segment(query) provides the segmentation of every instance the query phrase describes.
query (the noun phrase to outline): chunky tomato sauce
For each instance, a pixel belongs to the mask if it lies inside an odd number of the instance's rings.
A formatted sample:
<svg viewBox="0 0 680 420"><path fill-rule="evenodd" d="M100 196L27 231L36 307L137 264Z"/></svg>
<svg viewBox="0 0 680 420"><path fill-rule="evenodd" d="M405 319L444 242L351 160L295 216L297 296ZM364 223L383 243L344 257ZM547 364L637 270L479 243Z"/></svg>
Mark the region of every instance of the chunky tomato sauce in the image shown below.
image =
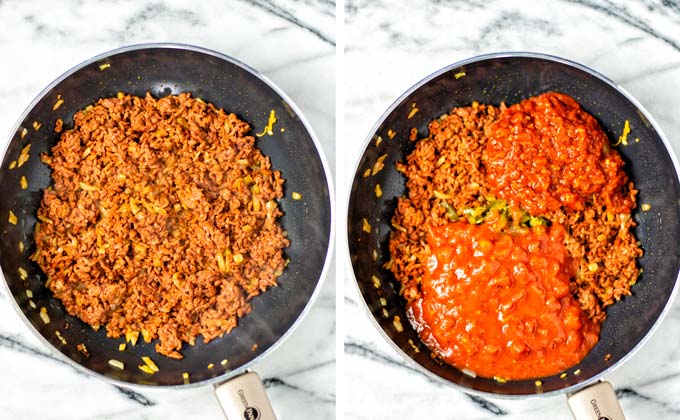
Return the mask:
<svg viewBox="0 0 680 420"><path fill-rule="evenodd" d="M551 92L527 99L505 110L491 128L486 146L486 159L485 166L491 192L534 215L541 215L558 209L563 206L568 209L579 210L584 209L584 199L593 194L601 194L608 210L614 213L627 213L633 208L634 202L625 191L629 180L622 169L624 164L617 152L610 149L608 139L595 118L583 111L574 99L564 94Z"/></svg>
<svg viewBox="0 0 680 420"><path fill-rule="evenodd" d="M408 313L422 340L445 361L461 369L468 369L481 376L523 379L553 375L578 363L598 341L599 325L588 319L570 293L569 282L575 271L575 265L564 246L564 228L557 224L547 227L542 226L511 233L498 232L488 224L475 225L463 222L455 222L431 229L427 238L432 253L421 285L421 297L409 304Z"/></svg>

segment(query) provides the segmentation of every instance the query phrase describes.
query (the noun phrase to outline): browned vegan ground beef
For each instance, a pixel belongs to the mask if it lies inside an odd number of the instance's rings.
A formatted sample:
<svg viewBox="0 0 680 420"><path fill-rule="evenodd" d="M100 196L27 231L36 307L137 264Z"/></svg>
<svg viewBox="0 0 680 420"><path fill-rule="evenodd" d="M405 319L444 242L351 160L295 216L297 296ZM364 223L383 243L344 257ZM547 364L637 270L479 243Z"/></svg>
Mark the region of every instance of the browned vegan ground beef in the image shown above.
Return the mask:
<svg viewBox="0 0 680 420"><path fill-rule="evenodd" d="M282 214L276 200L282 197L283 180L279 171L271 169L270 160L257 149L248 123L186 93L157 99L148 94L144 98L119 94L117 98L102 99L74 115L75 128L63 132L59 141L43 159L52 169L53 186L44 191L35 237L37 248L34 258L48 277L47 286L64 305L67 311L95 328L105 327L110 338L124 336L133 343L140 334L147 343L158 337L157 352L178 359L184 342L193 344L199 334L206 342L228 332L237 325L237 319L250 311L249 299L275 285L285 266L283 250L289 243L277 220Z"/></svg>

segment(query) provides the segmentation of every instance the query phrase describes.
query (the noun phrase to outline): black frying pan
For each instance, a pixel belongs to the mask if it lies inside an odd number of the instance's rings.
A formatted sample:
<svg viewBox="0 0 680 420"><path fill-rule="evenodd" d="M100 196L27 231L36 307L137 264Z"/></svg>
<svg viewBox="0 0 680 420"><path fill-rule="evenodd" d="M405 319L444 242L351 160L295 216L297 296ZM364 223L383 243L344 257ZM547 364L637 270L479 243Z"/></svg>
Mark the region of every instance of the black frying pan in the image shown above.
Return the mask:
<svg viewBox="0 0 680 420"><path fill-rule="evenodd" d="M64 74L43 91L28 107L10 134L11 138L3 157L0 173L0 233L0 262L6 283L19 311L30 327L51 348L74 366L123 385L185 386L184 372L189 373L190 385L221 381L236 375L274 348L296 325L316 295L327 265L332 236L332 198L328 167L313 132L293 103L272 83L242 63L212 51L184 45L164 44L126 47L93 58ZM50 171L39 159L40 154L50 150L60 137L52 131L55 120L62 117L66 128L72 127L74 113L101 98L114 96L120 91L143 97L148 92L157 97L187 92L237 115L252 125L252 134L263 130L272 109L276 112L275 136L264 136L256 144L285 178L284 197L279 203L285 215L279 221L289 234L290 246L284 250L291 263L278 280L279 286L271 289L252 300L252 312L239 320L239 325L232 332L205 345L199 337L195 346L185 345L182 350L185 359L175 360L155 354L154 343L129 346L125 352L118 352L118 344L125 340L107 338L104 327L96 332L78 319L67 314L62 306L45 287L45 274L27 258L35 249L33 237L37 211L42 197L42 190L51 184ZM150 356L161 370L151 377L137 369L141 356ZM22 148L31 143L30 160L22 167L9 170L10 161L16 160ZM36 308L46 307L51 321L46 325L30 304L25 289L31 289ZM126 367L122 372L109 365L109 359L121 360ZM8 213L11 209L20 221L16 226L8 224ZM75 346L84 342L91 356L86 358ZM17 272L20 266L28 271L28 279L23 282ZM18 180L25 175L30 187L22 191ZM62 107L52 110L59 94L64 101ZM291 199L291 191L299 192L303 199L296 201ZM27 246L23 253L18 250L19 240ZM36 132L32 126L35 120L43 126ZM63 344L56 334L58 330L68 344ZM25 127L29 131L23 140L20 134ZM226 367L219 363L225 359L229 360Z"/></svg>
<svg viewBox="0 0 680 420"><path fill-rule="evenodd" d="M415 362L420 370L440 378L466 392L491 396L522 396L573 392L593 383L627 359L651 333L667 309L675 292L680 264L680 184L678 180L678 166L667 142L646 111L625 91L601 75L581 65L551 56L523 53L509 53L482 56L449 66L424 79L399 98L382 116L371 132L355 173L348 204L347 231L350 258L357 284L373 319L386 338L406 358ZM632 289L633 295L608 308L598 344L583 361L569 370L569 375L562 379L557 375L540 379L543 385L538 389L534 379L501 383L485 378L473 378L446 364L440 365L431 358L429 351L416 352L408 342L419 343L418 335L406 320L404 300L398 295L399 286L391 272L381 267L389 258L388 245L391 221L398 198L405 193L405 179L395 168L395 162L404 160L415 145L406 139L411 128L417 127L420 139L427 136L427 123L454 107L468 105L474 101L498 105L502 100L511 105L531 96L554 90L573 96L585 109L599 120L610 139L617 139L627 119L632 129L630 146L618 148L626 163L625 169L639 190L638 203L651 203L651 211L636 211L633 216L638 223L636 234L646 253L638 262L644 271ZM375 176L364 178L363 174L382 154L388 154L384 169ZM401 317L405 331L398 333L393 323L393 316ZM370 235L362 230L362 218L367 218L373 229ZM381 289L375 289L371 275L379 275L383 280ZM381 184L383 195L378 200L374 193L375 183ZM414 102L420 111L412 119L407 118ZM388 317L384 316L379 298L386 298ZM390 141L387 132L393 130L398 134ZM378 135L383 140L376 146ZM377 261L372 257L377 249ZM638 137L639 144L631 140ZM607 353L612 357L605 361Z"/></svg>

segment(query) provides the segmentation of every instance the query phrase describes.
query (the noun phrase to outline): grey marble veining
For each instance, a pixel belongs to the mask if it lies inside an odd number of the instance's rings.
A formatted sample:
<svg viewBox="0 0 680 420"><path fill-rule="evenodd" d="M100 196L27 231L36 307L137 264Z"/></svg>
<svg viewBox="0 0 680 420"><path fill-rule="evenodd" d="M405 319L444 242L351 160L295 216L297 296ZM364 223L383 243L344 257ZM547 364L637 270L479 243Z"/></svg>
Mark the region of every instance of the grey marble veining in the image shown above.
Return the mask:
<svg viewBox="0 0 680 420"><path fill-rule="evenodd" d="M0 149L4 149L11 128L23 110L44 86L71 67L92 56L124 45L148 42L177 42L199 45L233 56L260 71L280 86L298 105L313 127L332 166L335 160L335 3L324 0L265 1L258 0L204 1L196 2L179 0L163 1L5 1L0 1L0 54L3 58L0 70ZM156 390L132 390L111 385L77 371L57 358L34 337L15 313L8 298L0 287L0 371L3 379L0 385L0 419L192 419L223 418L210 387L178 391ZM335 417L335 279L332 265L323 288L307 317L284 344L254 367L264 380L275 409L280 418L312 419L331 419Z"/></svg>
<svg viewBox="0 0 680 420"><path fill-rule="evenodd" d="M340 205L345 205L352 170L371 127L397 97L425 76L451 63L480 54L501 51L535 51L561 56L587 65L603 73L633 94L657 120L677 154L680 150L680 6L677 1L574 0L514 1L491 0L409 1L407 6L402 2L383 0L350 0L345 3L346 21L344 144L346 152L339 155L338 174ZM345 328L344 347L346 356L341 381L345 388L345 418L349 420L413 419L434 418L462 420L499 418L516 420L571 419L564 397L511 400L474 397L453 389L417 371L388 345L370 322L349 270L344 246L338 250L345 296L341 314ZM680 419L680 302L676 299L666 320L641 350L625 364L607 377L614 385L628 419Z"/></svg>

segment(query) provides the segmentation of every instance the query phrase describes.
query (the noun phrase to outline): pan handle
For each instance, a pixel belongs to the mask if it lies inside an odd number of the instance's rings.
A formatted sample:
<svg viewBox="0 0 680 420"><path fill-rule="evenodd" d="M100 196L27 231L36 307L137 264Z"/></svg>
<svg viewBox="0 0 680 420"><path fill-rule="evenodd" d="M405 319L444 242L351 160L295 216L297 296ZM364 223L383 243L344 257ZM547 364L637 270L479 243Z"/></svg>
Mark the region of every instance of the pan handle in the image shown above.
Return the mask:
<svg viewBox="0 0 680 420"><path fill-rule="evenodd" d="M615 392L610 382L603 381L588 387L569 396L567 401L573 416L575 420L625 420L623 412L620 406Z"/></svg>
<svg viewBox="0 0 680 420"><path fill-rule="evenodd" d="M267 396L263 383L259 376L256 372L249 371L228 381L215 386L215 394L228 420L276 420L275 414Z"/></svg>

